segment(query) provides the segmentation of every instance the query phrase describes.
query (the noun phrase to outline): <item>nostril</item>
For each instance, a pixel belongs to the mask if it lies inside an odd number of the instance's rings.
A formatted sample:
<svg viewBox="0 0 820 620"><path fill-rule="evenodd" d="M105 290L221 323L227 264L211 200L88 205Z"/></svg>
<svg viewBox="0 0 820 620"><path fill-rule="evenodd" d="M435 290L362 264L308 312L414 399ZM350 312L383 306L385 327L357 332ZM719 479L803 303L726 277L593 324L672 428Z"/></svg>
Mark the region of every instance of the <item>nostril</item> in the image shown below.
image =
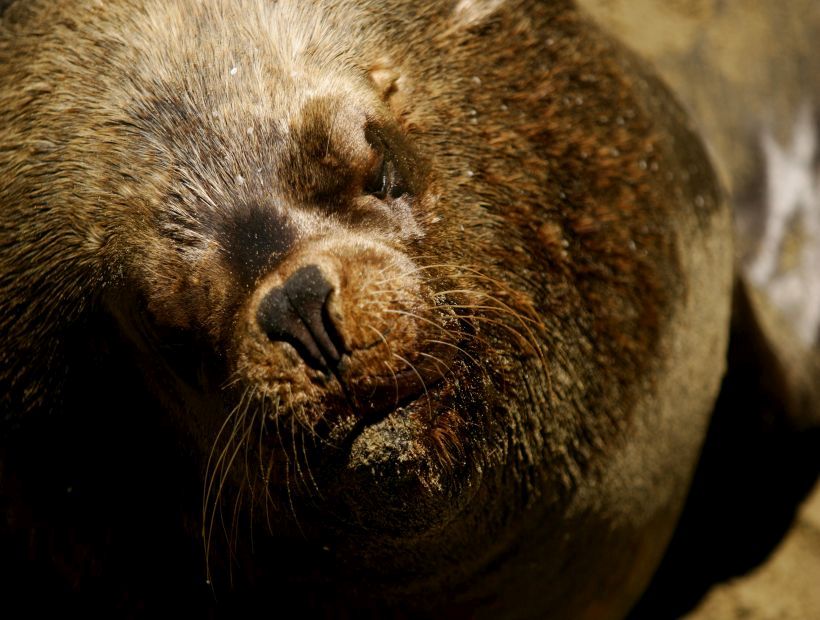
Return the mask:
<svg viewBox="0 0 820 620"><path fill-rule="evenodd" d="M330 318L327 306L333 287L324 277L318 267L311 265L299 269L280 287L273 289L264 297L257 311L257 320L261 328L270 340L286 342L292 345L308 365L315 369L327 372L337 366L345 349L343 341Z"/></svg>

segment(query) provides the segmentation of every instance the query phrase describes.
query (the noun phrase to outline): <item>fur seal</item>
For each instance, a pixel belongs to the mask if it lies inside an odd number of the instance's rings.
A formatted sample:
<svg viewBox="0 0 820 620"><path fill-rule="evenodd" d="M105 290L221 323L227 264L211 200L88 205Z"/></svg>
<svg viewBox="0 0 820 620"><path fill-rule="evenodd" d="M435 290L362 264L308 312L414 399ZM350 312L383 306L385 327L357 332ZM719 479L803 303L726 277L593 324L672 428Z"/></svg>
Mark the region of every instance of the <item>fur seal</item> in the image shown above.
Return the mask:
<svg viewBox="0 0 820 620"><path fill-rule="evenodd" d="M640 60L598 29L568 1L333 2L32 0L12 3L0 22L0 373L3 425L0 449L4 583L13 597L48 589L61 604L96 609L151 609L168 601L184 610L284 608L289 604L328 615L361 612L505 617L612 618L626 615L654 572L677 520L720 386L728 337L733 267L729 210L702 145L673 97Z"/></svg>

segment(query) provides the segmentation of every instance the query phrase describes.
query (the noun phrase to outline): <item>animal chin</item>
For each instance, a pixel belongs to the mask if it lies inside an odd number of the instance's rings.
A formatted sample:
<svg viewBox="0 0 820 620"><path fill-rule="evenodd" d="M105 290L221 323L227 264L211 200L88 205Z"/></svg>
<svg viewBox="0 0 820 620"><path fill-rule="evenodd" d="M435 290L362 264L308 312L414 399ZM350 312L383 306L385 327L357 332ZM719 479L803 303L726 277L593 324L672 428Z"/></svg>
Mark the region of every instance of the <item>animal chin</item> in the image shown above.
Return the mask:
<svg viewBox="0 0 820 620"><path fill-rule="evenodd" d="M430 357L389 374L362 376L348 382L348 400L329 407L323 414L327 440L314 443L316 451L311 457L312 474L323 497L331 506L329 512L341 516L346 528L359 526L401 537L424 531L448 519L464 498L457 490L470 474L438 453L434 433L441 416L453 410L453 393L459 380L461 366L458 359L444 359L440 351L429 352Z"/></svg>
<svg viewBox="0 0 820 620"><path fill-rule="evenodd" d="M348 433L344 449L338 453L339 459L327 471L332 477L334 511L345 515L345 522L398 538L411 537L440 525L450 519L468 497L458 490L466 485L469 472L447 464L436 451L433 433L439 416L447 410L454 382L417 368L421 377L414 374L379 384L367 405L370 409Z"/></svg>

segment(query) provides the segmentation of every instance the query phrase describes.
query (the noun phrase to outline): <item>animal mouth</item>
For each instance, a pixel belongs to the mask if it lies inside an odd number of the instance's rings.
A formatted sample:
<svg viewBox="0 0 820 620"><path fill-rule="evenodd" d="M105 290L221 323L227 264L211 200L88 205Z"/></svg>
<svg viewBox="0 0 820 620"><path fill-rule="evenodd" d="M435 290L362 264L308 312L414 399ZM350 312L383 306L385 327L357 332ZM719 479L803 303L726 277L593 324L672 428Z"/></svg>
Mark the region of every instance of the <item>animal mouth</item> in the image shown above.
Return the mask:
<svg viewBox="0 0 820 620"><path fill-rule="evenodd" d="M358 350L344 357L335 374L336 379L342 387L346 403L326 410L321 420L319 433L327 436L331 444L343 449L352 445L367 428L376 426L387 418L413 416L424 425L435 419L441 403L447 392L453 389L457 382L459 361L455 356L445 350L456 350L451 346L438 345L433 348L414 355L412 361L403 359L401 368L378 373L354 372L354 368L361 362ZM380 370L386 370L383 364Z"/></svg>
<svg viewBox="0 0 820 620"><path fill-rule="evenodd" d="M308 422L317 437L329 437L331 445L345 445L366 429L396 413L397 418L413 415L423 424L432 422L436 417L443 394L458 383L454 370L461 347L454 343L431 339L420 329L398 330L390 343L386 336L396 324L404 326L409 320L391 322L382 317L388 324L375 327L362 323L363 318L339 301L345 297L318 264L310 264L299 268L282 283L264 290L251 319L270 342L288 344L297 352L306 367L307 379L318 387ZM438 312L435 318L417 317L420 323L432 323L452 335L456 335L455 315L445 309ZM379 337L369 342L360 334L367 333L366 327L372 327ZM412 312L397 311L396 314L414 316Z"/></svg>
<svg viewBox="0 0 820 620"><path fill-rule="evenodd" d="M353 404L366 423L374 423L398 409L403 408L417 401L427 400L432 408L432 401L440 390L439 389L447 380L447 375L452 373L452 360L444 361L436 357L435 361L426 359L409 367L388 374L367 376L353 383Z"/></svg>

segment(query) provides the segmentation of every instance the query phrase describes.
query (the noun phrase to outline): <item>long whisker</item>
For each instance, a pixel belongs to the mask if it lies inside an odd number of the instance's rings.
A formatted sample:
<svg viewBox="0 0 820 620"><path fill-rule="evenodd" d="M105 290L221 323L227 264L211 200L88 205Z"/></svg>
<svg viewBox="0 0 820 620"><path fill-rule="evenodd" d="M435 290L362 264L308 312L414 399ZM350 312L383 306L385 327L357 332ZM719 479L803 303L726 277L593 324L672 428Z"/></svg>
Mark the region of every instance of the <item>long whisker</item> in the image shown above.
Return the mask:
<svg viewBox="0 0 820 620"><path fill-rule="evenodd" d="M228 425L232 422L244 405L248 392L247 387L236 405L226 417L215 438L211 448L205 470L205 480L203 490L202 519L202 526L201 535L205 549L206 579L210 584L211 576L210 566L211 536L213 521L208 519L208 510L220 464L226 453L226 448L222 449L217 460L213 460L220 439ZM218 504L216 495L214 499L214 505Z"/></svg>
<svg viewBox="0 0 820 620"><path fill-rule="evenodd" d="M450 336L454 336L458 339L464 338L468 338L484 345L489 348L491 347L490 343L485 339L479 335L466 332L459 332L440 324L428 318L415 313L404 310L400 310L388 308L382 311L386 314L393 314L406 316L430 325ZM459 319L468 319L473 318L472 316L463 316Z"/></svg>
<svg viewBox="0 0 820 620"><path fill-rule="evenodd" d="M245 391L241 396L239 402L226 417L223 423L218 431L210 450L208 459L206 463L206 476L203 491L203 513L206 509L211 490L213 479L208 476L212 471L213 460L216 448L223 433L228 425L241 407L244 399L246 397L249 387ZM205 524L203 522L203 537Z"/></svg>
<svg viewBox="0 0 820 620"><path fill-rule="evenodd" d="M432 405L429 394L426 384L423 379L422 376L411 362L405 358L397 354L393 353L392 356L404 362L415 374L421 383L424 391L428 406L430 418L432 419L433 415L432 410Z"/></svg>
<svg viewBox="0 0 820 620"><path fill-rule="evenodd" d="M270 506L274 504L270 489L271 475L275 460L275 456L272 451L269 453L266 465L263 461L263 440L266 434L268 426L268 421L273 421L275 428L278 433L278 422L277 424L279 405L278 395L275 401L271 402L273 410L269 413L266 411L267 399L262 401L262 410L260 418L260 423L258 443L258 449L257 447L261 479L265 496L264 506L266 523L269 534L273 534L270 515Z"/></svg>
<svg viewBox="0 0 820 620"><path fill-rule="evenodd" d="M275 418L275 424L277 431L277 437L281 448L281 452L285 457L285 472L286 492L288 497L288 501L292 516L300 532L304 535L302 527L296 511L293 496L292 483L290 474L291 468L290 458L284 444L280 427L279 422L282 418L278 414ZM289 393L289 400L292 400L292 395ZM293 417L291 417L291 424L293 424Z"/></svg>
<svg viewBox="0 0 820 620"><path fill-rule="evenodd" d="M462 354L472 362L476 367L481 368L482 366L476 359L476 358L469 353L463 348L459 346L452 343L440 340L434 339L427 339L423 342L430 343L450 347L454 349Z"/></svg>
<svg viewBox="0 0 820 620"><path fill-rule="evenodd" d="M440 375L442 379L446 381L446 377L445 372L452 374L453 372L451 367L447 365L444 361L437 357L433 355L423 352L418 352L419 355L426 358L431 360L435 363ZM441 371L442 366L446 370L444 372Z"/></svg>
<svg viewBox="0 0 820 620"><path fill-rule="evenodd" d="M301 452L304 459L305 469L308 477L319 499L324 499L310 466L310 459L305 445L306 437L306 433L300 433L301 437Z"/></svg>
<svg viewBox="0 0 820 620"><path fill-rule="evenodd" d="M373 285L378 286L398 280L429 270L451 270L463 278L465 273L483 280L491 282L502 288L506 288L505 284L498 280L481 272L477 269L467 266L450 263L432 263L428 264L418 265L412 269L403 271L386 279L375 281ZM424 257L415 257L416 260L420 260Z"/></svg>
<svg viewBox="0 0 820 620"><path fill-rule="evenodd" d="M232 434L224 449L216 466L220 468L220 480L215 492L212 506L208 520L208 526L206 544L206 558L210 555L210 551L214 524L217 516L217 511L219 511L220 518L226 538L230 541L230 537L226 528L222 517L221 504L220 499L230 471L237 456L241 450L244 441L245 441L251 429L249 426L240 440L231 453L229 458L225 462L224 457L228 454L231 443L235 437L237 424L235 424ZM239 419L244 419L251 401L243 399L245 402L242 413ZM206 563L206 570L209 568Z"/></svg>
<svg viewBox="0 0 820 620"><path fill-rule="evenodd" d="M470 304L459 304L451 303L434 306L435 308L452 309L466 309L485 310L504 311L522 321L526 321L542 328L544 327L543 321L539 319L526 316L493 297L487 294L483 294L483 296L497 302L498 306L492 305ZM464 292L465 291L446 291L441 294Z"/></svg>
<svg viewBox="0 0 820 620"><path fill-rule="evenodd" d="M385 362L385 365L388 369L392 375L395 387L395 404L398 405L399 399L399 386L397 377L395 372L389 363ZM385 336L382 332L371 325L367 323L365 326L376 332L383 342L387 348L388 352L392 355L392 350Z"/></svg>

